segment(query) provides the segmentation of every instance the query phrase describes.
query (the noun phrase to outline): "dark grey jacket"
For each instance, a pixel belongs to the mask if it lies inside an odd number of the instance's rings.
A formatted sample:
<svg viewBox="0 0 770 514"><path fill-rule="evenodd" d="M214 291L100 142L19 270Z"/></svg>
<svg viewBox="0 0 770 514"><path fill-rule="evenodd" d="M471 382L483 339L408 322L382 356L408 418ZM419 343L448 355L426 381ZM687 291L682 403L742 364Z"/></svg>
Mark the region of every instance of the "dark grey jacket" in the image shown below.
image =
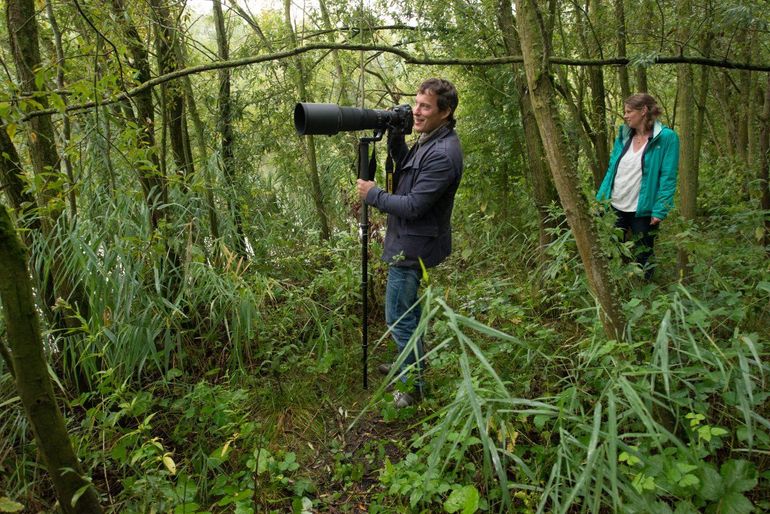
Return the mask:
<svg viewBox="0 0 770 514"><path fill-rule="evenodd" d="M419 268L420 257L426 267L437 266L451 253L451 217L455 194L460 183L463 169L463 156L460 142L454 130L447 125L439 129L429 140L406 151L406 144L402 139L394 143L394 153L398 162L397 185L394 194L390 194L376 186L369 191L365 202L388 214L387 228L382 259L389 264L406 267Z"/></svg>

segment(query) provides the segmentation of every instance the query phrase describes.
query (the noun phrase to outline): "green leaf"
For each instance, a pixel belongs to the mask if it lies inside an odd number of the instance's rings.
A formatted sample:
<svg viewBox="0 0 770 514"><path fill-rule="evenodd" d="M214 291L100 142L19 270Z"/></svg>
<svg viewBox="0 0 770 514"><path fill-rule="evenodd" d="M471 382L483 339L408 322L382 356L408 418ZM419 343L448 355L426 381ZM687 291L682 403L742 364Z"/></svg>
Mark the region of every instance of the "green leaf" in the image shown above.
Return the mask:
<svg viewBox="0 0 770 514"><path fill-rule="evenodd" d="M699 514L699 510L695 508L695 507L691 502L687 501L682 501L677 503L676 508L673 514Z"/></svg>
<svg viewBox="0 0 770 514"><path fill-rule="evenodd" d="M730 492L721 497L719 502L716 503L709 506L706 513L723 514L721 513L740 514L748 514L753 512L753 503L740 493L734 492Z"/></svg>
<svg viewBox="0 0 770 514"><path fill-rule="evenodd" d="M753 464L745 460L739 460L731 459L721 466L720 472L725 488L728 492L743 492L751 490L757 485L757 474Z"/></svg>
<svg viewBox="0 0 770 514"><path fill-rule="evenodd" d="M685 474L682 478L677 484L682 487L697 486L701 483L698 477L692 474Z"/></svg>
<svg viewBox="0 0 770 514"><path fill-rule="evenodd" d="M3 496L4 497L0 497L0 512L7 513L20 512L24 509L24 505L17 502L13 501L7 497Z"/></svg>
<svg viewBox="0 0 770 514"><path fill-rule="evenodd" d="M724 490L723 480L719 473L711 465L701 470L701 486L699 493L704 499L712 501L717 500L722 494Z"/></svg>
<svg viewBox="0 0 770 514"><path fill-rule="evenodd" d="M447 513L461 512L463 514L473 514L479 509L479 491L472 485L467 485L460 488L454 489L448 498L444 503L444 508Z"/></svg>
<svg viewBox="0 0 770 514"><path fill-rule="evenodd" d="M711 427L708 425L706 425L701 427L697 430L699 438L708 442L711 441L712 434L711 431Z"/></svg>
<svg viewBox="0 0 770 514"><path fill-rule="evenodd" d="M634 455L628 453L623 451L618 458L618 462L625 462L631 466L635 465L641 462L641 459L640 459Z"/></svg>
<svg viewBox="0 0 770 514"><path fill-rule="evenodd" d="M72 496L70 503L72 507L75 507L78 501L83 494L91 487L91 483L86 483L86 484L80 487Z"/></svg>
<svg viewBox="0 0 770 514"><path fill-rule="evenodd" d="M722 436L728 434L728 431L723 428L719 427L712 427L710 431L712 436Z"/></svg>
<svg viewBox="0 0 770 514"><path fill-rule="evenodd" d="M681 473L685 474L695 470L698 469L698 466L681 462L676 462L676 467Z"/></svg>

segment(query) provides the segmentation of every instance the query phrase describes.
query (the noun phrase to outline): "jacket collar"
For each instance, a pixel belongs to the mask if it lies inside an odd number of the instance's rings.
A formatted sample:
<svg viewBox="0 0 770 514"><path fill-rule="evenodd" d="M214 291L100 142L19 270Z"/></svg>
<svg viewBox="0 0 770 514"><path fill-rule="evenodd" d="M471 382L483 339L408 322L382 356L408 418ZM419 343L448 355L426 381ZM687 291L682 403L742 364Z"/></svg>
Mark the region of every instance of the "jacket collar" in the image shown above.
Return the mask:
<svg viewBox="0 0 770 514"><path fill-rule="evenodd" d="M431 141L437 140L450 130L448 121L442 125L438 127L431 132L426 134L425 133L421 134L417 141L419 146L422 146Z"/></svg>
<svg viewBox="0 0 770 514"><path fill-rule="evenodd" d="M665 126L657 119L654 123L653 127L651 140L655 140L661 132ZM632 129L625 124L621 124L621 138L624 143L631 137L632 133Z"/></svg>

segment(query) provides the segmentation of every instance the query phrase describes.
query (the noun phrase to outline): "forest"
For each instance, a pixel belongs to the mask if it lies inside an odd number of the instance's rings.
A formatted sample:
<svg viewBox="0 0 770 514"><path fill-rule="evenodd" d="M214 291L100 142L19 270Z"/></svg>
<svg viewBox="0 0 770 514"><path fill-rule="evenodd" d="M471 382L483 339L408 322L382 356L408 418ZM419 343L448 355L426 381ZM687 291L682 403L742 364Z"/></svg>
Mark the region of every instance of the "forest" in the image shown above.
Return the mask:
<svg viewBox="0 0 770 514"><path fill-rule="evenodd" d="M4 0L0 40L0 512L125 513L701 513L770 512L770 41L767 3L755 0L455 0L444 2L364 0L106 0ZM452 215L452 252L446 262L422 271L419 324L409 343L426 342L425 397L402 409L393 404L400 382L393 371L383 378L376 368L396 358L384 311L388 264L382 261L387 215L371 207L364 227L357 185L360 140L374 134L352 130L330 136L297 134L292 116L298 101L381 110L414 104L418 86L430 76L452 80L459 94L456 131L462 144L464 168ZM624 120L624 100L637 91L651 94L662 108L658 120L678 134L678 173L673 206L658 230L651 279L637 263L606 202L595 200ZM371 144L376 183L385 182L386 139Z"/></svg>

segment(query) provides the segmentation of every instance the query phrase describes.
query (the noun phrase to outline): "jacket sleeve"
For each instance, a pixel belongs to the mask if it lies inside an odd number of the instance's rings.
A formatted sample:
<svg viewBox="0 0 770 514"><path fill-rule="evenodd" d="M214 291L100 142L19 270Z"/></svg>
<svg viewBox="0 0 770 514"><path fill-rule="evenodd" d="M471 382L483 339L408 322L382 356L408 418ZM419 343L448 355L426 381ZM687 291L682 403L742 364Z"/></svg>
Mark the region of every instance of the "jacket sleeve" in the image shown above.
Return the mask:
<svg viewBox="0 0 770 514"><path fill-rule="evenodd" d="M455 172L447 155L443 152L432 152L424 158L421 170L417 176L410 192L405 195L390 194L376 186L369 190L366 199L366 203L375 207L381 211L390 214L409 220L419 219L438 201L449 186L456 180Z"/></svg>
<svg viewBox="0 0 770 514"><path fill-rule="evenodd" d="M678 172L679 156L679 138L675 132L671 130L665 146L661 163L661 168L658 192L652 209L651 216L661 219L664 219L673 205L673 199L676 189Z"/></svg>

